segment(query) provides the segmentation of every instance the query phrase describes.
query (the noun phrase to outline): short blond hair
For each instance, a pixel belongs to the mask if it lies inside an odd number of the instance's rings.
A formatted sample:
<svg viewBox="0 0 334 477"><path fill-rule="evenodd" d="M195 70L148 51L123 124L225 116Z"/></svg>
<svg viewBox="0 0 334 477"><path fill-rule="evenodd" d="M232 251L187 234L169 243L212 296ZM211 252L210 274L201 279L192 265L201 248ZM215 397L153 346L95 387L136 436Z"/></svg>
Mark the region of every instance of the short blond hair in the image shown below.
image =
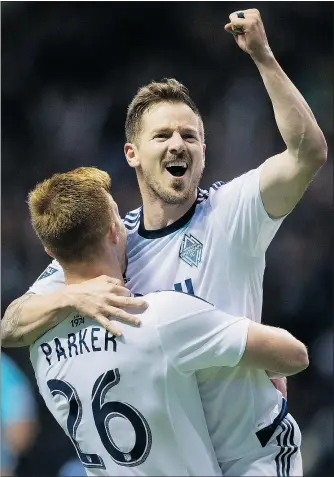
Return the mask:
<svg viewBox="0 0 334 477"><path fill-rule="evenodd" d="M140 88L128 107L125 127L126 141L132 143L136 142L141 131L143 114L154 105L162 102L177 103L183 103L189 106L198 117L199 123L199 128L201 140L204 141L204 128L202 119L199 111L195 103L190 97L188 89L181 83L175 79L171 78L169 79L165 79L160 82L152 82L147 85Z"/></svg>
<svg viewBox="0 0 334 477"><path fill-rule="evenodd" d="M40 183L29 193L28 202L32 226L45 248L54 254L57 259L66 262L86 260L98 252L98 247L102 239L107 233L112 220L113 214L110 198L107 193L110 193L111 179L108 173L93 167L81 167L65 173L58 173Z"/></svg>

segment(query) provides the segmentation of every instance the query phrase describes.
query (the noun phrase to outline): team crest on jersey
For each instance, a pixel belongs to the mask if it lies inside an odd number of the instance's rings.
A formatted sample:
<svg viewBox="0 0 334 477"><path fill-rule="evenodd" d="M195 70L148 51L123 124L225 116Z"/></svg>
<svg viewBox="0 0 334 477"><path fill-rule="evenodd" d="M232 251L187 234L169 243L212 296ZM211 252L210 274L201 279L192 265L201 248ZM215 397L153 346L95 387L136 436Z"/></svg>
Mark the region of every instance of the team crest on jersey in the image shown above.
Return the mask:
<svg viewBox="0 0 334 477"><path fill-rule="evenodd" d="M50 276L56 272L57 272L57 269L50 266L48 266L44 272L41 275L38 279L39 280L41 280L49 276Z"/></svg>
<svg viewBox="0 0 334 477"><path fill-rule="evenodd" d="M186 263L192 267L198 267L201 262L202 256L202 251L203 247L202 243L190 234L185 234L182 241L179 253L180 258Z"/></svg>

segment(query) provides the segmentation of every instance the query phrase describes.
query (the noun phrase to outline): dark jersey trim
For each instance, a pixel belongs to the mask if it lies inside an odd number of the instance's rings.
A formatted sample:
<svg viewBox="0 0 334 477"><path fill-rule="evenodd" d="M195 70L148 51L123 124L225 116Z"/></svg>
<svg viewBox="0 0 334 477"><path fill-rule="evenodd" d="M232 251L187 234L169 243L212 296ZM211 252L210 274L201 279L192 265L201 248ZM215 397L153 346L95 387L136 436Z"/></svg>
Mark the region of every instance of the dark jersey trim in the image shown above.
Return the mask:
<svg viewBox="0 0 334 477"><path fill-rule="evenodd" d="M198 188L197 191L197 199L188 211L179 219L175 222L166 227L160 229L154 230L149 230L145 229L144 225L143 214L143 207L141 207L140 211L136 214L132 212L133 215L129 217L130 214L127 214L125 221L125 225L128 230L134 230L137 225L139 219L139 224L137 232L141 237L148 239L156 239L164 237L180 229L186 225L192 218L195 212L197 205L207 200L209 196L209 192L205 190ZM225 182L220 181L215 183L211 186L214 190L218 190Z"/></svg>
<svg viewBox="0 0 334 477"><path fill-rule="evenodd" d="M158 290L154 292L149 292L151 293L168 292L172 292L182 294L193 298L198 299L214 307L214 305L206 300L198 296L193 294L189 294L189 293L177 290L169 289L165 289L167 290ZM141 296L143 296L142 294Z"/></svg>
<svg viewBox="0 0 334 477"><path fill-rule="evenodd" d="M145 229L143 219L143 210L141 208L139 225L138 229L138 233L141 237L149 239L156 239L164 237L180 229L186 225L190 221L194 214L196 209L197 203L197 199L189 210L179 219L175 222L166 227L160 229L154 230L149 230Z"/></svg>

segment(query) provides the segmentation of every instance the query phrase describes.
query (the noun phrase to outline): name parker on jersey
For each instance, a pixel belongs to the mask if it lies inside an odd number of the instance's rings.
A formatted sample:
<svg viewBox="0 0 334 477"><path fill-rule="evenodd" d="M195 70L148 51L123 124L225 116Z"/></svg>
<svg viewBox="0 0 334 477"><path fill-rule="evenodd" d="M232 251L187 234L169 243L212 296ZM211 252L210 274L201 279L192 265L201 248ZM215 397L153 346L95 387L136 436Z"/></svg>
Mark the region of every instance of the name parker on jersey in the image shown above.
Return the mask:
<svg viewBox="0 0 334 477"><path fill-rule="evenodd" d="M116 337L103 328L99 327L88 327L90 328L81 329L76 332L68 333L67 338L61 338L55 337L52 341L41 343L40 348L44 354L49 366L56 360L66 359L91 352L108 351L117 352L117 344ZM99 347L96 342L99 342Z"/></svg>

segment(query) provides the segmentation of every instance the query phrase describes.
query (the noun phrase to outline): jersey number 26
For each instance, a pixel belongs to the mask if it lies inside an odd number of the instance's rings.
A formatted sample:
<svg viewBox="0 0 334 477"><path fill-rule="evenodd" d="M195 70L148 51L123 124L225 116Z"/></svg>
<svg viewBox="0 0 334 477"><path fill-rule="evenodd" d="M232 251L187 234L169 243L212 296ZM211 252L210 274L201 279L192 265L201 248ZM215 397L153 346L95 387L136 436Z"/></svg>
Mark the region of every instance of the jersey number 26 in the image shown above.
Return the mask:
<svg viewBox="0 0 334 477"><path fill-rule="evenodd" d="M118 465L127 466L137 466L143 463L146 459L150 451L152 443L152 438L151 431L147 422L140 412L135 408L129 404L117 401L105 402L105 397L108 391L113 387L119 384L120 380L120 376L119 369L117 368L100 375L93 386L91 398L93 415L97 431L106 450ZM68 382L56 379L51 379L47 383L52 396L61 395L66 398L69 404L69 412L67 420L67 427L69 436L77 451L79 458L84 466L90 468L106 468L102 457L96 454L83 453L76 439L76 434L82 418L83 408L79 397L75 388ZM110 433L109 426L109 421L115 417L121 417L128 420L131 424L135 432L135 443L133 448L130 452L124 453L116 446Z"/></svg>

